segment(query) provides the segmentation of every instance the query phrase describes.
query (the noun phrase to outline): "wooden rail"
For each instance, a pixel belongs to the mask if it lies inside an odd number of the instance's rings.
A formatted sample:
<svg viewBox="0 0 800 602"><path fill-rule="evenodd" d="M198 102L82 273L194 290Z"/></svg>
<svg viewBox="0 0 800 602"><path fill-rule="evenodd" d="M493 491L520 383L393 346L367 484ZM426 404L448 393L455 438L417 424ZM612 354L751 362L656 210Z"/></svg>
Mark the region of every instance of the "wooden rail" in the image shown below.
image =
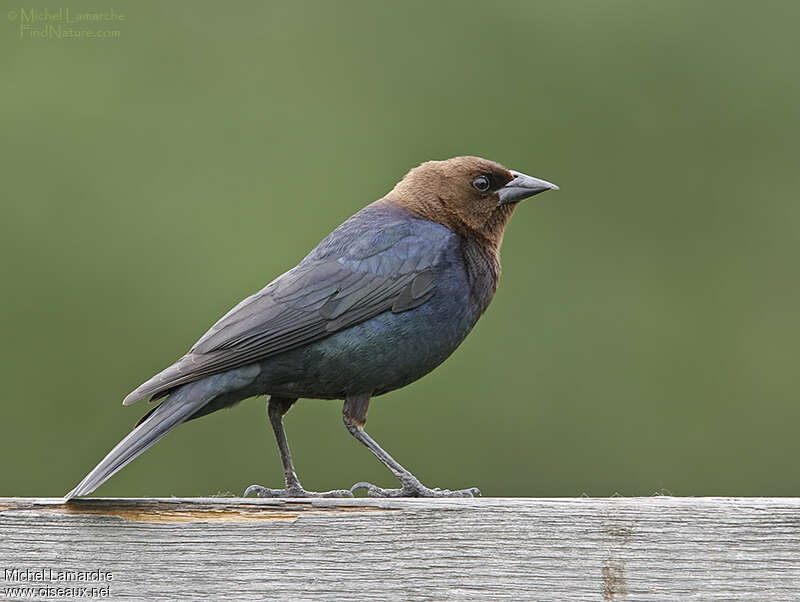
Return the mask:
<svg viewBox="0 0 800 602"><path fill-rule="evenodd" d="M217 599L221 600L350 599L377 600L800 600L800 498L650 498L505 499L398 499L275 500L234 498L82 499L63 505L59 499L0 498L0 599L57 599L168 600Z"/></svg>

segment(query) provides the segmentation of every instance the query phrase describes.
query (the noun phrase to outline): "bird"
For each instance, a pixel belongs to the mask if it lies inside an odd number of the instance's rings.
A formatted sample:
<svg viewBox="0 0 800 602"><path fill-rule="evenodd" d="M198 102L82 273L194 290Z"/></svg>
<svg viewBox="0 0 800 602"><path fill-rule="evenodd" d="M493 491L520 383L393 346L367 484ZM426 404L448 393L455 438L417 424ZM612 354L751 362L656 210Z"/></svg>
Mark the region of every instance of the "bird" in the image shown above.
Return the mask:
<svg viewBox="0 0 800 602"><path fill-rule="evenodd" d="M276 440L284 475L284 488L250 485L243 494L261 497L350 497L360 490L373 497L469 497L481 494L479 488L453 489L428 488L381 447L364 429L371 398L404 387L429 373L454 352L490 304L497 288L504 231L519 201L559 186L476 156L461 156L443 160L426 161L411 169L385 196L363 208L332 231L302 261L229 310L178 360L133 390L122 401L126 406L144 398L159 402L63 499L87 495L179 425L261 394L267 396L267 416ZM361 480L349 488L318 492L303 489L294 466L284 426L285 415L299 398L343 400L342 419L348 431L383 463L399 482L399 488L384 488Z"/></svg>

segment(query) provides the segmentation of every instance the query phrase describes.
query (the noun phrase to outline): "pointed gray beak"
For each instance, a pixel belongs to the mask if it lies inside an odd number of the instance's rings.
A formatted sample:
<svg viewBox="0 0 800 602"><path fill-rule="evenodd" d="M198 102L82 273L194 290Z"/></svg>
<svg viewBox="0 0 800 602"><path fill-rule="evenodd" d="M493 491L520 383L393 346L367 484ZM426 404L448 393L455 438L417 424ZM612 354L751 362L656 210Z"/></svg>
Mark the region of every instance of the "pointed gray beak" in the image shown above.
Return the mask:
<svg viewBox="0 0 800 602"><path fill-rule="evenodd" d="M514 177L510 182L498 190L499 201L498 206L517 202L547 190L559 190L558 186L552 183L513 170L509 170Z"/></svg>

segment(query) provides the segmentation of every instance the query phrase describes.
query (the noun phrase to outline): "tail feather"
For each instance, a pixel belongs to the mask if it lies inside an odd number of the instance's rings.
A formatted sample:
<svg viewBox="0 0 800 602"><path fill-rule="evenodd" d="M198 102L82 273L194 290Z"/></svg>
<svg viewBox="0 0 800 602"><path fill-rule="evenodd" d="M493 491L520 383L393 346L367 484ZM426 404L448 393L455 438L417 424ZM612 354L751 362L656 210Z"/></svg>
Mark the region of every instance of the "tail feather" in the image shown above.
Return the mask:
<svg viewBox="0 0 800 602"><path fill-rule="evenodd" d="M257 364L252 364L185 384L171 391L166 399L158 406L143 416L134 429L108 453L104 459L70 492L64 496L64 502L76 496L89 494L138 456L153 445L181 423L238 401L254 393L248 387L260 373L261 369Z"/></svg>
<svg viewBox="0 0 800 602"><path fill-rule="evenodd" d="M74 489L64 496L65 501L77 496L89 494L129 463L157 442L173 429L187 420L214 397L216 393L206 391L206 395L197 395L199 387L189 385L176 391L151 412L121 441L108 453L105 457Z"/></svg>
<svg viewBox="0 0 800 602"><path fill-rule="evenodd" d="M149 379L128 394L123 401L123 405L130 405L145 397L151 396L155 399L162 396L171 389L186 383L186 373L191 363L191 358L187 355ZM189 380L200 380L200 376Z"/></svg>

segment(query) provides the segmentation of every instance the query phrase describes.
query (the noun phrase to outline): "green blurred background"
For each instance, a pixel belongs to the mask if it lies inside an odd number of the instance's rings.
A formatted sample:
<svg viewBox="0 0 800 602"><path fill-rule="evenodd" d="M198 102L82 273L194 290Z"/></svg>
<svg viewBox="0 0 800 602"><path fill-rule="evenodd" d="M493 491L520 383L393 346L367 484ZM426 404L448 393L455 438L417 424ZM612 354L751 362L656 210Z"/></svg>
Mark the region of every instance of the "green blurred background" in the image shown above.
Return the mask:
<svg viewBox="0 0 800 602"><path fill-rule="evenodd" d="M20 39L16 4L2 18L2 218L0 222L3 419L0 426L1 496L56 496L68 491L132 426L147 406L121 407L124 394L181 355L222 313L295 263L340 221L386 192L409 168L424 160L474 153L557 183L563 189L524 202L511 222L503 249L504 274L494 303L459 350L431 376L373 402L367 430L429 486L480 486L485 495L798 495L798 377L800 214L800 80L798 70L800 4L793 2L636 2L358 2L113 3L126 19L110 26L121 34L112 39ZM182 426L99 489L98 496L155 496L239 493L252 482L279 487L283 476L261 398ZM394 487L390 474L342 428L339 402L303 401L286 418L300 479L310 489L339 488L363 479ZM82 3L62 5L75 13L108 7Z"/></svg>

